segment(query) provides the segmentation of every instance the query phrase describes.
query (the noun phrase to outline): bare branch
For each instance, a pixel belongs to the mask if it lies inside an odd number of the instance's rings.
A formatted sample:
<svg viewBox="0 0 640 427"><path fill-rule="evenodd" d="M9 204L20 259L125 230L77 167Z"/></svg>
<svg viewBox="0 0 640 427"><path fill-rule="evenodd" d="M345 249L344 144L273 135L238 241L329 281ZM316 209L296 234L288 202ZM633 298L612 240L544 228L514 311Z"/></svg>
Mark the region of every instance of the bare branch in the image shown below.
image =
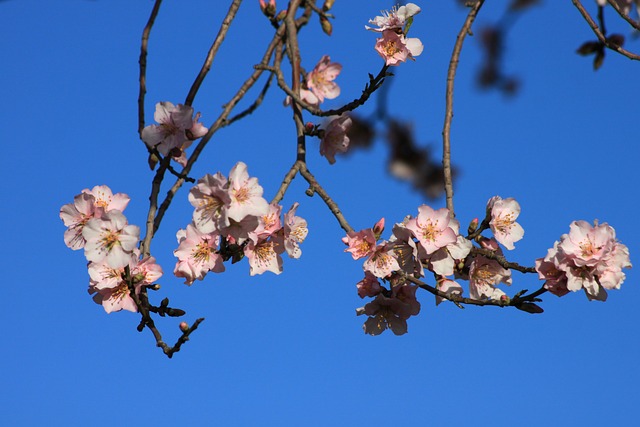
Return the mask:
<svg viewBox="0 0 640 427"><path fill-rule="evenodd" d="M158 13L162 0L156 0L148 21L143 31L141 43L139 62L140 71L139 82L138 113L138 117L139 125L138 130L140 137L145 125L144 108L144 104L146 92L146 72L148 39Z"/></svg>
<svg viewBox="0 0 640 427"><path fill-rule="evenodd" d="M192 85L185 101L185 105L191 106L196 95L209 70L217 52L224 40L230 26L238 10L242 0L233 0L225 17L221 25L217 35L212 45L209 50L204 63L198 75Z"/></svg>
<svg viewBox="0 0 640 427"><path fill-rule="evenodd" d="M467 34L471 34L471 26L480 8L481 8L485 0L477 0L473 5L457 37L451 58L447 75L446 94L446 107L444 125L442 133L443 137L443 163L445 184L446 200L447 207L453 217L454 216L453 189L451 163L451 152L450 141L451 123L453 116L453 104L454 82L460 54L464 40Z"/></svg>
<svg viewBox="0 0 640 427"><path fill-rule="evenodd" d="M591 28L594 33L600 42L609 49L614 51L632 60L640 60L640 56L633 53L624 49L620 46L608 40L596 23L589 14L583 6L579 0L572 0L573 4L578 10Z"/></svg>
<svg viewBox="0 0 640 427"><path fill-rule="evenodd" d="M613 7L620 16L632 26L635 30L640 31L640 23L632 19L622 10L617 1L613 0L608 0L609 5Z"/></svg>
<svg viewBox="0 0 640 427"><path fill-rule="evenodd" d="M338 206L331 198L328 194L317 181L313 175L308 170L305 164L301 163L299 169L300 173L307 181L310 185L310 189L313 193L317 193L322 199L336 218L344 231L348 233L354 230L348 223L346 219L343 215Z"/></svg>

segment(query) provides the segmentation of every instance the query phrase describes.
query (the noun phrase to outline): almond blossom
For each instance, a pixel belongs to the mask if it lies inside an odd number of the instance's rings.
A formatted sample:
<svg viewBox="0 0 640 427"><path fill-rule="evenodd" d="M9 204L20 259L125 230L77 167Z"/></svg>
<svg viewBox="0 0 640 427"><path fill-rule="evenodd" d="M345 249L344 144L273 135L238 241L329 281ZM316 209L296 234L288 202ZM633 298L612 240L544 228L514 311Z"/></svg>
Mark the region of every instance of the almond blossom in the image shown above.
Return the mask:
<svg viewBox="0 0 640 427"><path fill-rule="evenodd" d="M153 124L146 127L142 130L141 135L142 140L151 148L156 147L161 154L165 156L169 155L172 150L177 148L181 150L188 147L192 141L205 135L209 130L197 121L200 116L199 112L194 119L193 114L193 107L180 104L175 105L170 102L160 102L156 104L156 110L154 114L154 119L159 124Z"/></svg>
<svg viewBox="0 0 640 427"><path fill-rule="evenodd" d="M515 222L520 213L520 206L516 200L512 198L502 199L497 195L489 200L488 205L491 215L490 227L497 241L510 250L514 250L514 242L521 240L524 235L524 229L516 222Z"/></svg>
<svg viewBox="0 0 640 427"><path fill-rule="evenodd" d="M350 231L342 240L348 247L344 252L350 252L354 260L370 256L376 251L376 238L373 229L369 228L356 232Z"/></svg>
<svg viewBox="0 0 640 427"><path fill-rule="evenodd" d="M547 256L536 261L536 268L540 278L546 280L545 287L553 293L559 296L566 294L565 290L574 292L583 289L590 300L606 300L607 296L606 290L619 289L626 276L621 270L631 267L628 248L616 240L615 231L612 227L605 223L592 225L584 221L575 221L571 224L569 234L564 234L559 241L555 243L553 248L549 250Z"/></svg>
<svg viewBox="0 0 640 427"><path fill-rule="evenodd" d="M386 296L380 292L375 299L356 311L358 315L365 314L371 317L365 321L363 328L366 334L373 335L378 335L390 328L395 335L401 335L407 333L407 324L406 320L411 316L419 314L420 308L420 304L415 297L417 286L405 284L393 288L392 296Z"/></svg>
<svg viewBox="0 0 640 427"><path fill-rule="evenodd" d="M61 207L59 215L67 229L64 234L64 242L70 249L75 250L81 249L85 247L86 241L82 233L85 226L88 221L95 217L95 197L90 194L82 193L74 197L74 202L65 205Z"/></svg>
<svg viewBox="0 0 640 427"><path fill-rule="evenodd" d="M394 272L400 270L400 266L396 257L392 244L383 241L382 243L376 246L374 251L364 263L363 265L363 269L370 272L375 276L381 278L385 278L389 276Z"/></svg>
<svg viewBox="0 0 640 427"><path fill-rule="evenodd" d="M258 179L254 177L249 177L246 164L242 162L238 162L232 169L229 174L229 185L228 192L230 201L226 209L226 213L227 217L236 221L240 221L248 215L259 217L265 215L269 210L269 203L262 197L263 193L263 189L258 183Z"/></svg>
<svg viewBox="0 0 640 427"><path fill-rule="evenodd" d="M118 210L112 210L103 215L101 218L94 218L88 221L84 227L82 232L83 236L86 241L85 250L85 255L88 260L94 262L99 262L105 259L110 267L115 268L120 268L128 265L139 240L139 226L128 225L126 217Z"/></svg>
<svg viewBox="0 0 640 427"><path fill-rule="evenodd" d="M331 120L324 131L322 137L320 147L320 153L322 156L326 157L330 164L335 164L335 156L337 152L345 153L348 149L350 140L347 134L352 124L351 118L345 114Z"/></svg>
<svg viewBox="0 0 640 427"><path fill-rule="evenodd" d="M393 30L384 30L381 38L377 39L375 49L384 60L387 66L396 66L408 59L414 60L414 57L419 56L422 52L424 47L421 41L417 38L406 38L403 34L399 34Z"/></svg>
<svg viewBox="0 0 640 427"><path fill-rule="evenodd" d="M269 271L275 274L280 274L283 270L283 262L280 254L283 252L282 241L275 236L267 240L261 239L257 242L249 240L243 251L249 262L251 276Z"/></svg>
<svg viewBox="0 0 640 427"><path fill-rule="evenodd" d="M90 263L89 268L90 280L89 293L94 294L94 302L101 304L107 313L123 310L138 312L137 307L133 299L130 294L130 288L125 278L125 268L113 269L103 261L99 263ZM143 286L150 285L161 277L163 273L161 268L156 262L154 257L147 257L139 261L137 253L136 256L131 258L128 266L130 271L130 277L136 294L139 294Z"/></svg>
<svg viewBox="0 0 640 427"><path fill-rule="evenodd" d="M341 71L343 67L338 63L331 63L329 55L324 55L317 64L312 71L307 74L306 79L306 83L308 88L317 99L314 103L312 99L306 101L311 104L318 104L324 102L325 99L333 99L340 95L340 87L334 81ZM307 100L309 98L307 93Z"/></svg>
<svg viewBox="0 0 640 427"><path fill-rule="evenodd" d="M203 233L190 223L185 230L180 230L177 234L179 245L174 254L178 259L174 271L175 276L185 278L185 284L190 285L196 280L202 280L209 271L217 272L223 272L225 269L221 256L217 253L217 249L220 242L220 236L217 232L209 233Z"/></svg>
<svg viewBox="0 0 640 427"><path fill-rule="evenodd" d="M457 242L457 233L451 226L451 217L448 209L442 208L437 211L426 205L423 205L418 208L420 214L415 218L410 219L407 223L406 228L412 231L414 235L428 254L432 254L437 250L450 244Z"/></svg>
<svg viewBox="0 0 640 427"><path fill-rule="evenodd" d="M292 258L299 258L301 255L301 251L298 245L306 239L308 233L307 222L302 218L295 215L297 209L299 205L296 201L284 217L284 247L288 255Z"/></svg>
<svg viewBox="0 0 640 427"><path fill-rule="evenodd" d="M226 208L230 203L230 198L227 190L228 182L227 178L219 172L214 175L208 174L198 180L197 184L189 192L189 201L195 208L193 215L193 221L195 226L203 233L209 233L219 229L228 223L226 212Z"/></svg>
<svg viewBox="0 0 640 427"><path fill-rule="evenodd" d="M365 271L365 277L361 281L356 284L357 290L358 295L362 298L367 297L374 297L380 293L382 289L378 280L374 275L367 271Z"/></svg>
<svg viewBox="0 0 640 427"><path fill-rule="evenodd" d="M376 32L382 32L386 30L403 30L403 28L410 18L417 14L421 11L420 7L413 3L407 3L407 4L399 7L395 6L389 11L382 11L382 16L377 16L373 19L368 21L369 23L378 27L378 28L369 27L365 25L365 29Z"/></svg>
<svg viewBox="0 0 640 427"><path fill-rule="evenodd" d="M431 254L425 257L429 264L429 269L441 276L449 276L454 274L454 270L456 263L465 259L470 252L473 244L463 236L459 235L459 222L455 219L451 219L448 226L456 233L456 241L445 246L435 251Z"/></svg>
<svg viewBox="0 0 640 427"><path fill-rule="evenodd" d="M506 294L495 286L501 283L511 285L511 271L503 268L497 261L480 256L473 259L470 265L469 272L469 292L471 298L480 300L484 299L497 300Z"/></svg>

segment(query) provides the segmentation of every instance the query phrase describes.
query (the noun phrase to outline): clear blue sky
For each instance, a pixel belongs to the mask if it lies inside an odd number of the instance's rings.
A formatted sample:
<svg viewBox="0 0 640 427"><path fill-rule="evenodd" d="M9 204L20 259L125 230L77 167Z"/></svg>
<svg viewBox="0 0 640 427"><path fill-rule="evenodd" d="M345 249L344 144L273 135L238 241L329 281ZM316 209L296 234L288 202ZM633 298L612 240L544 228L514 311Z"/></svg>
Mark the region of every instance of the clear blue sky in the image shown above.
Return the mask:
<svg viewBox="0 0 640 427"><path fill-rule="evenodd" d="M138 57L140 36L152 6L152 1L58 1L0 1L0 120L5 161L1 169L3 233L1 255L4 274L1 310L0 424L4 426L164 426L489 425L493 426L582 425L633 425L636 421L640 376L640 310L638 222L639 203L638 76L640 65L609 52L602 70L593 73L590 60L573 53L579 44L595 37L570 2L547 1L523 16L509 34L504 67L523 81L519 95L511 99L478 90L473 80L481 59L477 37L466 40L456 84L451 156L461 172L455 190L456 213L463 226L482 213L490 196L514 197L521 203L525 237L508 256L530 266L577 220L609 222L630 250L633 264L620 291L611 291L607 303L589 302L581 292L560 298L544 294L544 315L531 315L511 309L436 306L431 295L420 291L421 314L410 319L408 335L367 337L354 310L362 304L354 285L362 277L361 264L343 252L342 231L319 198L307 198L302 180L297 178L282 204L302 203L297 212L311 224L301 260L285 259L284 274L249 277L246 261L188 287L172 276L176 230L187 225L191 212L186 187L179 193L154 242L152 251L164 268L161 296L187 311L187 322L204 315L206 320L179 353L169 360L155 347L150 331L136 332L139 315L125 312L108 315L87 294L88 277L82 253L66 249L58 209L84 188L105 184L132 197L126 212L129 222L143 225L152 174L146 164L147 152L137 136ZM444 86L449 56L466 12L453 1L424 2L411 30L426 46L418 61L400 66L390 94L390 112L414 123L419 142L439 149L444 113ZM159 101L182 103L227 9L226 2L166 0L151 35L148 75L147 122L152 123L153 105ZM386 146L379 140L371 151L355 153L331 166L317 154L318 141L310 140L308 166L335 199L354 229L369 227L383 215L390 224L416 212L423 199L406 184L389 178L385 171ZM270 200L295 157L295 133L280 93L273 89L262 107L247 119L218 133L191 174L227 172L239 160L245 161ZM373 49L375 35L363 28L389 1L338 1L335 6L334 37L323 36L315 23L301 34L303 66L309 70L324 53L342 64L341 97L325 104L331 108L359 96L368 72L377 73L382 62ZM229 96L257 63L271 32L255 1L247 0L194 104L206 124L214 120ZM477 21L477 30L500 17L503 2L488 1ZM509 294L541 285L535 276L515 274ZM170 343L179 335L176 319L158 322ZM609 19L609 30L629 34L628 28ZM640 42L630 39L627 48L640 52ZM429 203L436 208L444 206L444 199ZM594 15L595 2L584 0Z"/></svg>

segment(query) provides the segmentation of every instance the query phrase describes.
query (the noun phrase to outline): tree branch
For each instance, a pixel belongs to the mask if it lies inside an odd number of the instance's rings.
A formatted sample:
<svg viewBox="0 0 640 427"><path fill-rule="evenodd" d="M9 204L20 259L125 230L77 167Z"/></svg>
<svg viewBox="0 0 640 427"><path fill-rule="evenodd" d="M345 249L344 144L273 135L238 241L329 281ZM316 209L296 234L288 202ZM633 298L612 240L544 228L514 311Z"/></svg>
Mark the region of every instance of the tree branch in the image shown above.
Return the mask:
<svg viewBox="0 0 640 427"><path fill-rule="evenodd" d="M456 39L447 74L445 119L442 133L443 137L443 162L445 186L447 208L448 208L452 216L455 216L453 200L453 189L451 163L451 145L450 141L451 123L453 116L453 104L454 82L460 54L464 40L467 34L471 34L471 26L477 14L485 0L477 0L473 5Z"/></svg>

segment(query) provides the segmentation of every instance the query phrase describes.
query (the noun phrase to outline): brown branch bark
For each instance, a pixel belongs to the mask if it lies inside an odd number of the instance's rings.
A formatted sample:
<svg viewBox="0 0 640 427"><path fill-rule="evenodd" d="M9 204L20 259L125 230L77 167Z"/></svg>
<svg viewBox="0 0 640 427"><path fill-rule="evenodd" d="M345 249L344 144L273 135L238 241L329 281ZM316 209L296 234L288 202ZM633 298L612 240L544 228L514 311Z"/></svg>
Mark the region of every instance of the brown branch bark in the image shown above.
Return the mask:
<svg viewBox="0 0 640 427"><path fill-rule="evenodd" d="M217 53L225 38L231 23L235 17L242 0L233 0L216 36L212 45L209 50L204 63L200 71L192 85L185 101L185 105L191 106L196 95L200 87L211 67L211 65Z"/></svg>
<svg viewBox="0 0 640 427"><path fill-rule="evenodd" d="M145 112L144 104L146 92L146 72L148 44L148 39L163 0L156 0L156 1L142 35L139 62L140 71L139 76L138 116L138 121L139 123L138 132L141 138L141 133L145 125L144 110Z"/></svg>
<svg viewBox="0 0 640 427"><path fill-rule="evenodd" d="M618 53L632 60L640 60L640 56L633 53L624 49L620 46L609 41L600 29L596 23L590 15L586 10L579 0L572 0L573 3L590 27L600 42L609 49Z"/></svg>
<svg viewBox="0 0 640 427"><path fill-rule="evenodd" d="M446 204L452 216L455 216L453 198L453 189L451 163L451 144L450 140L451 126L453 115L453 105L454 83L456 72L463 43L467 34L471 34L471 26L484 2L484 0L478 0L472 7L456 39L447 74L446 97L445 119L442 133L443 137L443 162L445 186L446 198Z"/></svg>

